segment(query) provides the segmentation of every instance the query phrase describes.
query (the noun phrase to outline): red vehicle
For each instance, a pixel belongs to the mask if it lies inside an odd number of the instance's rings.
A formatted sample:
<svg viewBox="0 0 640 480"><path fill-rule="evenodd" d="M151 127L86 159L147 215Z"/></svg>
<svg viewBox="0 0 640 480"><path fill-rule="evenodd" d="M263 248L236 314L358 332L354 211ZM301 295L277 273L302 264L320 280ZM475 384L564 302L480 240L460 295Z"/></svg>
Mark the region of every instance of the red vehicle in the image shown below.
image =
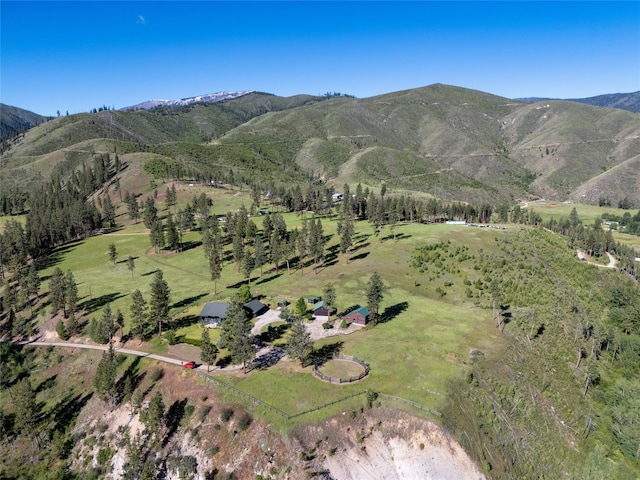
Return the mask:
<svg viewBox="0 0 640 480"><path fill-rule="evenodd" d="M196 368L196 363L192 361L188 361L190 362L186 362L183 364L185 368L194 369Z"/></svg>

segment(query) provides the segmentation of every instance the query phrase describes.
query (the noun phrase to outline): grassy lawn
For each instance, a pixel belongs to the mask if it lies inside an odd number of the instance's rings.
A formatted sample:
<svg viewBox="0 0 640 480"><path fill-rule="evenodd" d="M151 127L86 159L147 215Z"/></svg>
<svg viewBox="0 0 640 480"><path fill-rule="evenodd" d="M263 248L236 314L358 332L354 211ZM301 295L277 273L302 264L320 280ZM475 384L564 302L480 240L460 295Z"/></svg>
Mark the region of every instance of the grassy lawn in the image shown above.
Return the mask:
<svg viewBox="0 0 640 480"><path fill-rule="evenodd" d="M23 224L24 227L26 220L26 216L24 215L3 215L1 216L0 217L0 233L3 233L5 225L8 221L13 220L18 221L18 222Z"/></svg>
<svg viewBox="0 0 640 480"><path fill-rule="evenodd" d="M534 201L529 203L527 208L531 208L536 212L541 215L544 221L554 218L558 220L563 217L568 218L573 208L575 208L579 218L584 224L592 224L596 218L602 218L602 214L607 213L619 216L623 216L625 212L631 212L632 216L637 211L631 210L626 210L610 207L601 207L593 205L561 202L556 203L543 201Z"/></svg>
<svg viewBox="0 0 640 480"><path fill-rule="evenodd" d="M355 356L370 364L371 372L364 380L352 385L331 385L315 379L309 370L286 364L237 376L223 376L224 380L278 408L292 414L369 389L402 397L439 410L449 380L463 374L470 349L479 349L488 354L500 338L490 321L491 310L476 307L474 298L465 298L461 275L429 271L421 273L408 265L416 246L441 241L450 241L452 245L468 245L474 252L492 250L496 236L513 235L513 230L474 229L457 226L405 224L397 226L397 241L386 227L379 241L366 221L356 224L355 241L349 264L344 255L330 257L315 273L310 262L303 270L293 269L288 273L285 265L276 272L271 264L266 266L262 276L254 269L251 285L252 293L271 305L284 298L294 302L297 298L320 294L327 281L335 284L337 295L336 307L340 312L354 305L366 305L365 287L371 274L377 270L388 288L380 309L385 321L374 328L365 329L357 333L332 337L316 342L316 349L333 343L341 353ZM39 274L46 279L55 267L72 270L78 284L80 305L97 316L108 302L114 311L119 308L129 321L130 293L138 288L148 301L153 273L160 267L171 289L172 313L178 337L200 339L201 329L196 317L205 301L228 299L244 279L231 262L226 263L215 296L197 231L187 234L184 240L192 242L192 248L177 254L166 251L156 254L152 251L146 230L140 224L123 227L115 233L97 236L70 245L61 250ZM338 244L337 221L322 219L329 250ZM242 198L221 191L218 202L240 207ZM167 352L167 342L156 339L148 347L155 353ZM289 229L301 224L301 219L292 214L284 214ZM108 260L109 243L115 243L118 255L115 265ZM134 257L136 267L132 275L125 263L129 255ZM474 273L470 259L465 265L472 281L481 274ZM219 338L219 329L210 329L213 342ZM324 409L313 415L326 416L334 409ZM262 217L253 217L258 227L262 227ZM230 255L231 245L224 247Z"/></svg>

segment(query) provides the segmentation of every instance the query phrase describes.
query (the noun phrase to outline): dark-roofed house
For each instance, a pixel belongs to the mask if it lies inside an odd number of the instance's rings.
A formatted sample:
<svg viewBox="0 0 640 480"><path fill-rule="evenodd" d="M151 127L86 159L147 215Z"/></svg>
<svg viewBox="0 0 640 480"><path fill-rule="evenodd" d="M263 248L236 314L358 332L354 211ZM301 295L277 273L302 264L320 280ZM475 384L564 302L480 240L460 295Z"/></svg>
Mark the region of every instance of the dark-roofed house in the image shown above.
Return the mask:
<svg viewBox="0 0 640 480"><path fill-rule="evenodd" d="M268 307L257 299L254 299L244 305L244 308L247 312L252 318L260 315L264 313L268 310Z"/></svg>
<svg viewBox="0 0 640 480"><path fill-rule="evenodd" d="M327 317L329 316L329 311L324 302L325 301L319 301L312 307L313 315L316 317L320 316Z"/></svg>
<svg viewBox="0 0 640 480"><path fill-rule="evenodd" d="M311 296L307 298L307 303L310 304L315 304L321 300L321 296Z"/></svg>
<svg viewBox="0 0 640 480"><path fill-rule="evenodd" d="M226 318L226 314L228 307L228 303L214 302L207 302L203 307L199 315L200 319L206 326L211 327L216 327Z"/></svg>
<svg viewBox="0 0 640 480"><path fill-rule="evenodd" d="M362 325L362 326L366 325L368 318L368 312L367 307L363 306L354 310L344 317L346 320L357 325Z"/></svg>

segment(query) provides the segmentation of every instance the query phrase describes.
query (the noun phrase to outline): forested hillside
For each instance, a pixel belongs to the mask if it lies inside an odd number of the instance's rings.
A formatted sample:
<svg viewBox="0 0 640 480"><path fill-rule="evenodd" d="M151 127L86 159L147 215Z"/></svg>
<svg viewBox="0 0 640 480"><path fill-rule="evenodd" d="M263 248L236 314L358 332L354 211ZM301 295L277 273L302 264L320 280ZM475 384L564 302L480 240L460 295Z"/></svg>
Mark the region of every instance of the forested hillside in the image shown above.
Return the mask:
<svg viewBox="0 0 640 480"><path fill-rule="evenodd" d="M311 179L336 185L361 183L379 189L382 183L393 189L450 200L497 203L536 195L558 200L570 199L595 204L601 199L616 204L626 198L640 205L638 178L634 175L640 156L640 115L563 101L546 101L530 105L480 92L443 85L432 86L361 99L336 94L322 97L301 96L285 98L256 93L213 104L197 104L176 108L159 107L150 111L122 112L108 110L60 118L32 130L23 142L2 157L3 182L9 190L28 178L49 177L53 165L66 164L70 171L91 160L93 153L153 152L170 158L183 173L229 166L235 173L267 181L282 179L283 173L298 181Z"/></svg>

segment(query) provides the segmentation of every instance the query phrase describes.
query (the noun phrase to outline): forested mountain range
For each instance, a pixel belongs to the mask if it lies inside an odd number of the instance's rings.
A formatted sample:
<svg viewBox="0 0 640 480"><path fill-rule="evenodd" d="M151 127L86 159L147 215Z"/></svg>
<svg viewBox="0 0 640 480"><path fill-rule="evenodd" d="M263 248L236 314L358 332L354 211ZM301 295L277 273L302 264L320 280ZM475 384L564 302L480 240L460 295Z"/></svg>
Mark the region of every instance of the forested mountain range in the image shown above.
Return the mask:
<svg viewBox="0 0 640 480"><path fill-rule="evenodd" d="M621 109L633 112L634 113L640 113L640 91L627 93L604 94L586 98L566 99L566 100L600 107ZM518 99L530 103L534 103L547 100L552 100L551 98L533 97Z"/></svg>
<svg viewBox="0 0 640 480"><path fill-rule="evenodd" d="M30 131L23 141L1 157L6 190L18 188L25 178L48 177L53 170L70 172L99 152L143 152L164 163L168 173L215 171L222 168L258 178L262 182L311 180L336 184L361 182L376 189L383 184L400 192L414 192L447 200L503 202L535 195L558 200L572 199L587 203L630 201L632 205L640 204L640 115L621 110L600 108L567 101L547 101L530 104L467 89L437 84L431 86L360 99L340 95L280 97L259 92L212 104L198 103L180 107L157 107L148 111L123 112L110 110L59 117Z"/></svg>

